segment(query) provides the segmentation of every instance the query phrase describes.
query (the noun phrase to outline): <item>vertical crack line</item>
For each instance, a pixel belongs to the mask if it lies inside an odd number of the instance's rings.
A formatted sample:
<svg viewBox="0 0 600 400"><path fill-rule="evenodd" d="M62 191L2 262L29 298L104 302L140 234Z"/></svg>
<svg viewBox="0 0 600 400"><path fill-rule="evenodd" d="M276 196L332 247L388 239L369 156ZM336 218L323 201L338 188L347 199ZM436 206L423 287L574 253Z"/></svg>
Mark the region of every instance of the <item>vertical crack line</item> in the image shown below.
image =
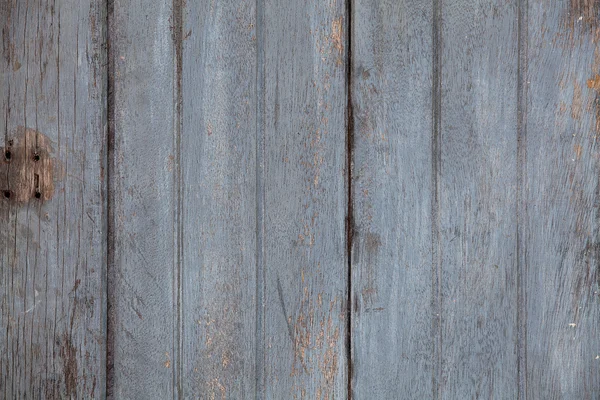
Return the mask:
<svg viewBox="0 0 600 400"><path fill-rule="evenodd" d="M352 71L353 67L352 62L353 7L352 0L346 0L346 47L347 51L346 56L346 95L347 99L346 122L346 162L347 186L346 235L347 282L346 317L346 348L347 370L347 399L352 399L353 380L352 337L352 308L353 304L352 299L352 254L354 230L353 193L353 172L354 140L353 99L352 84Z"/></svg>
<svg viewBox="0 0 600 400"><path fill-rule="evenodd" d="M264 121L265 109L265 81L264 30L264 7L263 0L256 0L255 4L256 49L255 99L256 103L255 128L256 142L255 179L256 225L255 229L256 249L256 270L255 325L255 400L265 399L266 376L265 369L265 296L266 290L264 250L265 226L264 218L265 214L265 191L264 186L265 154L265 125Z"/></svg>
<svg viewBox="0 0 600 400"><path fill-rule="evenodd" d="M106 149L106 172L105 176L106 182L106 238L107 242L106 267L106 361L106 376L105 389L107 398L113 398L114 372L114 339L115 325L112 301L114 297L112 281L112 269L115 264L114 211L112 206L114 201L113 195L114 191L112 179L115 162L115 116L114 93L114 83L115 71L114 54L112 46L113 30L114 0L106 0L106 31L105 36L107 62L106 73L106 112L107 116Z"/></svg>
<svg viewBox="0 0 600 400"><path fill-rule="evenodd" d="M521 243L524 239L523 215L527 215L525 196L523 190L526 174L527 149L526 145L527 129L527 91L528 51L528 0L519 0L517 20L518 36L517 43L518 47L517 84L517 172L516 195L517 200L516 209L517 224L516 231L517 277L517 354L518 400L527 398L527 298L526 294L527 266L526 252Z"/></svg>
<svg viewBox="0 0 600 400"><path fill-rule="evenodd" d="M442 355L442 293L441 289L442 275L440 228L440 189L441 161L441 143L442 79L442 0L433 0L432 47L432 124L431 153L432 167L431 174L432 195L431 212L432 234L432 307L434 314L432 320L432 335L434 335L432 381L432 394L434 399L441 399Z"/></svg>
<svg viewBox="0 0 600 400"><path fill-rule="evenodd" d="M183 0L173 0L172 6L173 20L173 37L175 76L174 83L174 144L176 155L175 187L176 193L176 209L174 234L176 243L175 265L176 327L174 331L174 339L176 359L176 364L173 369L174 391L174 398L183 399L184 395L182 386L183 364L183 333L184 329L183 322L184 305L183 300L183 267L184 263L183 240L184 229L183 218L183 200L184 192L182 165L182 142L183 120L182 112L183 104L182 82L183 58Z"/></svg>

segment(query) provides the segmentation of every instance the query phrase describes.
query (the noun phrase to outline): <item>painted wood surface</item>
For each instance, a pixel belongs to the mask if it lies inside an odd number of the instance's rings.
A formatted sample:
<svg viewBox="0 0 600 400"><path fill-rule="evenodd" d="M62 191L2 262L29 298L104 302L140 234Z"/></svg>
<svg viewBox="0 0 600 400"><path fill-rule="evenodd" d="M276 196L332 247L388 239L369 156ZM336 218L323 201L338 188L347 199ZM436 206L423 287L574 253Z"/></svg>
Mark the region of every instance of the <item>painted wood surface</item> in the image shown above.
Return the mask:
<svg viewBox="0 0 600 400"><path fill-rule="evenodd" d="M61 0L7 1L0 3L2 46L0 62L0 115L4 131L0 144L0 388L1 398L222 399L595 399L600 397L600 284L598 230L600 49L597 2L580 0L455 0L370 0L283 2L268 0L187 1Z"/></svg>
<svg viewBox="0 0 600 400"><path fill-rule="evenodd" d="M517 354L517 249L516 244L517 120L518 36L518 5L516 1L492 0L441 2L440 56L439 65L440 81L439 131L435 133L439 160L436 164L437 194L437 218L434 227L439 239L437 257L440 285L438 292L441 318L438 397L445 399L485 398L496 399L516 399L518 395Z"/></svg>
<svg viewBox="0 0 600 400"><path fill-rule="evenodd" d="M354 124L354 158L352 187L354 219L354 238L352 258L352 322L353 398L393 398L401 394L407 398L423 399L432 397L435 342L433 338L437 329L434 325L437 306L433 302L436 291L435 271L432 267L432 208L434 204L432 151L433 5L431 1L384 2L369 0L357 0L354 4L352 40L352 85Z"/></svg>
<svg viewBox="0 0 600 400"><path fill-rule="evenodd" d="M110 178L111 242L109 330L110 364L109 389L115 397L161 396L221 398L344 398L346 394L346 332L347 266L345 237L346 199L346 51L345 6L344 2L291 4L245 2L207 3L160 2L154 9L115 0L111 14L111 69L114 73L112 165Z"/></svg>
<svg viewBox="0 0 600 400"><path fill-rule="evenodd" d="M105 165L106 139L105 8L100 0L50 1L3 1L0 5L0 26L2 30L2 56L0 60L0 116L3 132L1 142L2 183L0 203L0 397L7 399L40 398L103 398L105 391L106 331L105 326L106 300L106 176Z"/></svg>
<svg viewBox="0 0 600 400"><path fill-rule="evenodd" d="M598 6L596 2L580 1L561 2L560 7L552 7L548 1L530 0L523 23L528 27L527 68L526 80L523 84L522 127L520 237L525 278L526 352L526 394L528 398L566 399L592 399L600 397L600 321L599 218L599 178L600 170L598 142L600 124L598 102L600 55L598 44Z"/></svg>
<svg viewBox="0 0 600 400"><path fill-rule="evenodd" d="M181 31L185 37L181 53L181 143L179 160L183 185L181 194L182 266L182 361L181 378L184 398L253 398L260 384L257 380L260 366L256 361L259 342L257 315L259 304L257 297L257 187L262 184L257 176L257 141L259 129L257 122L257 64L258 46L255 2L229 1L225 2L188 2L182 12Z"/></svg>
<svg viewBox="0 0 600 400"><path fill-rule="evenodd" d="M173 37L173 15L171 2L159 1L150 7L140 2L114 0L109 11L109 30L111 87L110 102L109 232L108 319L109 339L108 394L114 398L141 399L175 398L177 391L177 371L179 367L179 322L178 305L180 260L179 245L179 211L178 146L179 136L177 58Z"/></svg>

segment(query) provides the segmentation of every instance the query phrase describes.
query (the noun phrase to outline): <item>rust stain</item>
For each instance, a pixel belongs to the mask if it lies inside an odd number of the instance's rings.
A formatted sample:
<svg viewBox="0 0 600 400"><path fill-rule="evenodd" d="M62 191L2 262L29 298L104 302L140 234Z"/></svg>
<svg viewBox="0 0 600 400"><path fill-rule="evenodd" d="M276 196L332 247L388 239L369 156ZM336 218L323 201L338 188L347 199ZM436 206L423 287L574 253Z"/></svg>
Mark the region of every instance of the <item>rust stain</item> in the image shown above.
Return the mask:
<svg viewBox="0 0 600 400"><path fill-rule="evenodd" d="M595 95L590 107L585 107L592 109L594 113L596 118L595 129L596 135L600 130L600 74L595 74L592 78L587 80L587 88L595 91Z"/></svg>
<svg viewBox="0 0 600 400"><path fill-rule="evenodd" d="M587 81L587 87L591 89L598 90L600 90L600 75L598 74L596 74L596 75Z"/></svg>
<svg viewBox="0 0 600 400"><path fill-rule="evenodd" d="M53 151L49 138L39 132L29 128L19 127L15 135L7 140L0 156L0 189L2 193L3 200L21 204L33 200L48 201L54 196L54 180L56 164L51 155Z"/></svg>
<svg viewBox="0 0 600 400"><path fill-rule="evenodd" d="M571 118L578 120L581 118L582 114L583 102L582 89L578 82L574 82L573 97L571 108Z"/></svg>

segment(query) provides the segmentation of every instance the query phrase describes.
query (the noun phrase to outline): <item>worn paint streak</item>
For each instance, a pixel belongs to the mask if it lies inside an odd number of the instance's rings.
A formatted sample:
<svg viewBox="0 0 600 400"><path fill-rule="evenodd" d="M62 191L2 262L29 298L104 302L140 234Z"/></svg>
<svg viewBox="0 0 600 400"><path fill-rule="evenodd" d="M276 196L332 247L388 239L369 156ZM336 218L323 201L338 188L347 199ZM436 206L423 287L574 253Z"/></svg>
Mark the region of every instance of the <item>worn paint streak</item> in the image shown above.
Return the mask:
<svg viewBox="0 0 600 400"><path fill-rule="evenodd" d="M78 380L78 371L77 352L69 335L64 333L60 349L60 353L63 363L63 377L66 387L66 394L73 398L77 397Z"/></svg>

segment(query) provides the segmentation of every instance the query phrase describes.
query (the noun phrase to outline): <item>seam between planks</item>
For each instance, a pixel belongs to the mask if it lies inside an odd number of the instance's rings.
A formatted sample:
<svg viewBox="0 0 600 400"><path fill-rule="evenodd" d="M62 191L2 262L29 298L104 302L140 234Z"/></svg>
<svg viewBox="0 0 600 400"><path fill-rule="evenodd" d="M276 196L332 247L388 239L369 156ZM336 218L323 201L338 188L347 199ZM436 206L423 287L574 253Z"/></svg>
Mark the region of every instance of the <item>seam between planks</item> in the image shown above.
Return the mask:
<svg viewBox="0 0 600 400"><path fill-rule="evenodd" d="M433 0L432 49L432 126L431 149L432 172L431 181L433 197L431 207L432 235L432 307L434 311L432 322L432 331L434 338L433 348L432 395L433 399L441 399L442 349L442 308L441 277L442 271L441 258L440 227L439 180L441 173L441 132L442 92L441 88L442 82L442 0Z"/></svg>
<svg viewBox="0 0 600 400"><path fill-rule="evenodd" d="M112 186L112 176L114 168L115 158L114 150L115 128L114 85L114 56L111 44L113 28L112 23L112 18L114 14L114 0L106 0L106 38L107 66L106 73L107 77L106 81L107 99L106 109L107 115L106 182L107 193L106 196L107 219L106 224L107 230L106 241L107 239L106 291L106 363L105 392L108 399L113 398L114 374L114 325L115 323L112 308L112 301L114 294L112 290L113 286L111 276L112 267L114 266L114 212L112 206L114 200Z"/></svg>
<svg viewBox="0 0 600 400"><path fill-rule="evenodd" d="M176 326L174 330L174 339L176 359L176 364L173 369L173 384L175 389L173 393L173 398L184 399L182 382L183 368L183 352L182 347L184 326L183 319L184 306L183 301L183 234L183 200L184 190L182 168L182 144L181 137L183 129L182 109L183 99L182 73L183 69L183 0L172 0L173 20L173 37L175 77L174 82L174 143L176 154L175 188L176 192L176 209L174 233L176 247L174 268L175 282Z"/></svg>
<svg viewBox="0 0 600 400"><path fill-rule="evenodd" d="M517 175L516 196L517 200L516 211L517 222L516 233L517 273L517 359L518 400L527 399L527 298L526 287L527 267L526 250L522 248L521 243L524 237L523 230L522 218L526 213L526 205L523 190L526 173L525 169L527 156L526 140L527 134L527 75L528 65L527 61L528 51L528 0L518 0L518 7L517 23L518 31L517 100Z"/></svg>
<svg viewBox="0 0 600 400"><path fill-rule="evenodd" d="M346 239L347 275L346 323L346 349L347 371L347 399L352 400L353 359L352 356L352 308L353 304L352 299L352 254L354 230L353 191L354 134L352 86L353 82L352 71L352 24L353 0L346 0L346 50L346 81L347 111L346 120L347 127L346 136L346 161L347 183Z"/></svg>
<svg viewBox="0 0 600 400"><path fill-rule="evenodd" d="M256 126L255 130L256 138L255 184L256 217L256 296L255 300L256 304L255 315L256 320L255 333L255 383L254 394L255 400L264 399L266 382L265 363L265 309L265 296L266 290L264 248L265 226L264 220L265 212L264 189L265 133L264 121L265 105L264 38L264 7L263 0L256 0L255 6L256 32L257 41L256 54L255 94L256 98Z"/></svg>

